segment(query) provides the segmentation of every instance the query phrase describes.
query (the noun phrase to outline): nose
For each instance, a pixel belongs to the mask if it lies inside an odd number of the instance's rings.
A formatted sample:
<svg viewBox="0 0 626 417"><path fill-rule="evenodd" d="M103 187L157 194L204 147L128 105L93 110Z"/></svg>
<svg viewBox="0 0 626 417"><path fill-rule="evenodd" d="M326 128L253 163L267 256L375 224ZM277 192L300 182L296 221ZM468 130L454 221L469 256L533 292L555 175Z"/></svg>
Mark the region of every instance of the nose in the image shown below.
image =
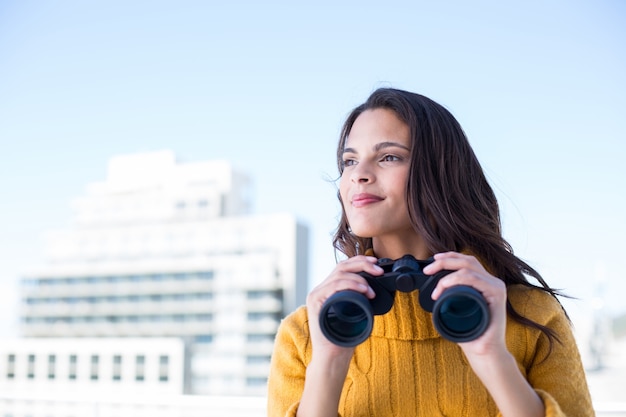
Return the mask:
<svg viewBox="0 0 626 417"><path fill-rule="evenodd" d="M351 176L351 181L354 183L368 183L373 182L375 177L373 172L370 166L366 162L362 161L357 164L353 169Z"/></svg>

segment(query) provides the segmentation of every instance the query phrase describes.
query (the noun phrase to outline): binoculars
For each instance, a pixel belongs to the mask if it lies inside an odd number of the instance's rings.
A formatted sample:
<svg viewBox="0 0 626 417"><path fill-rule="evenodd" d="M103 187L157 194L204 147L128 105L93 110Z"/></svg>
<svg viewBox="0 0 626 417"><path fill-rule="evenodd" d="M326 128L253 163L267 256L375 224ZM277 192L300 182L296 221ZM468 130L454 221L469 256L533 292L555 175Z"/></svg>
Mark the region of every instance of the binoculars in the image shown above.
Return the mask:
<svg viewBox="0 0 626 417"><path fill-rule="evenodd" d="M396 290L408 293L418 289L420 306L426 311L431 312L434 326L442 337L457 343L471 341L482 335L488 326L490 318L489 309L486 301L480 292L469 286L460 285L448 288L434 301L431 297L432 292L440 279L453 271L443 270L433 275L425 275L422 270L425 266L433 262L432 258L425 260L417 260L410 254L396 260L384 258L377 261L384 271L383 276L373 276L364 272L360 272L377 295L371 301L361 293L350 290L339 291L328 298L322 307L319 317L321 329L326 338L338 346L349 347L357 346L370 336L373 325L373 316L386 314L393 305Z"/></svg>

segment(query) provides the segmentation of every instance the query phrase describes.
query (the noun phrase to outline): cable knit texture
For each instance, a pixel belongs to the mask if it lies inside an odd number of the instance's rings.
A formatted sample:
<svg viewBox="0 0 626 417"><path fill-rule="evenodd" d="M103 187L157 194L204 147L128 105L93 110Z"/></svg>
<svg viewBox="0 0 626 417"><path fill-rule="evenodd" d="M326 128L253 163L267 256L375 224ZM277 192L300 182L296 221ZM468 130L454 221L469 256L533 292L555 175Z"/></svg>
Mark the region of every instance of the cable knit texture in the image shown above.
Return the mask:
<svg viewBox="0 0 626 417"><path fill-rule="evenodd" d="M365 342L357 346L343 388L338 413L342 417L400 416L404 417L465 416L500 416L494 401L472 370L458 345L442 338L433 326L430 313L424 312L419 305L415 292L409 294L397 292L393 308L385 315L375 316L372 334ZM553 297L541 291L521 286L510 286L508 296L515 309L525 317L554 329L562 342L555 342L548 356L548 339L535 329L508 320L506 340L508 348L515 357L520 370L544 402L547 416L593 416L594 414L581 360L569 323L561 307ZM306 307L302 306L283 320L277 333L268 384L268 417L295 416L304 384L306 368L312 358Z"/></svg>

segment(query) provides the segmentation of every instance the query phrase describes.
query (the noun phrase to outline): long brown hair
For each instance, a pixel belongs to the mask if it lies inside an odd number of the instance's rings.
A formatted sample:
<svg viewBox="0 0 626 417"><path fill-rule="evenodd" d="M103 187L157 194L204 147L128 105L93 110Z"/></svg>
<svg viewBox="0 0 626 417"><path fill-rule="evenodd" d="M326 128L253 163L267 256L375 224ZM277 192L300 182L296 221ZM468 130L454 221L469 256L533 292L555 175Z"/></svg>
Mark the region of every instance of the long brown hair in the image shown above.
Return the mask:
<svg viewBox="0 0 626 417"><path fill-rule="evenodd" d="M343 173L342 156L346 142L356 118L366 110L384 108L392 111L409 126L411 139L411 161L406 196L412 226L416 232L421 235L431 253L449 251L468 252L480 259L491 273L504 281L507 286L517 284L540 289L555 297L560 294L547 284L538 272L514 254L511 245L502 237L499 207L495 194L490 186L461 126L451 113L441 105L422 95L397 89L381 88L372 93L365 103L355 108L344 123L337 149L337 163L340 174ZM334 248L349 257L365 253L372 245L372 239L352 235L342 203L341 219L333 239ZM507 311L510 317L518 322L538 329L547 335L550 341L558 338L554 331L518 314L507 299ZM540 285L535 285L528 281L527 276L533 277Z"/></svg>

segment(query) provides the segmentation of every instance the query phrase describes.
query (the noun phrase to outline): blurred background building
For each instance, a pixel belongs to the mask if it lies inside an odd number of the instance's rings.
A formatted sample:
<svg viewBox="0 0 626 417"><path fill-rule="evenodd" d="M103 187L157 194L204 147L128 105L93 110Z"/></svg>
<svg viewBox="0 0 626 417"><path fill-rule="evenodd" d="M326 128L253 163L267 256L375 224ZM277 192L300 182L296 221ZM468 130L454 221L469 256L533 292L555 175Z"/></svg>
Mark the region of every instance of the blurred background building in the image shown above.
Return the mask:
<svg viewBox="0 0 626 417"><path fill-rule="evenodd" d="M116 156L109 161L106 181L88 184L86 195L73 201L74 223L67 229L46 233L45 263L25 271L21 280L20 338L0 343L0 417L185 416L207 415L256 416L265 415L266 382L275 334L281 318L305 301L308 282L308 230L292 215L284 213L252 214L252 183L226 161L179 162L171 151ZM625 369L623 327L609 319L599 301L587 326L576 330L598 416L626 416L624 403L617 403Z"/></svg>
<svg viewBox="0 0 626 417"><path fill-rule="evenodd" d="M21 282L20 340L1 347L0 391L17 393L90 391L124 393L124 397L141 395L182 394L264 396L275 333L282 317L304 301L307 290L307 228L288 213L257 215L250 213L252 194L250 180L223 161L178 163L172 151L116 156L110 160L106 181L89 184L86 195L74 201L75 221L71 229L51 232L46 237L46 263L25 273Z"/></svg>

